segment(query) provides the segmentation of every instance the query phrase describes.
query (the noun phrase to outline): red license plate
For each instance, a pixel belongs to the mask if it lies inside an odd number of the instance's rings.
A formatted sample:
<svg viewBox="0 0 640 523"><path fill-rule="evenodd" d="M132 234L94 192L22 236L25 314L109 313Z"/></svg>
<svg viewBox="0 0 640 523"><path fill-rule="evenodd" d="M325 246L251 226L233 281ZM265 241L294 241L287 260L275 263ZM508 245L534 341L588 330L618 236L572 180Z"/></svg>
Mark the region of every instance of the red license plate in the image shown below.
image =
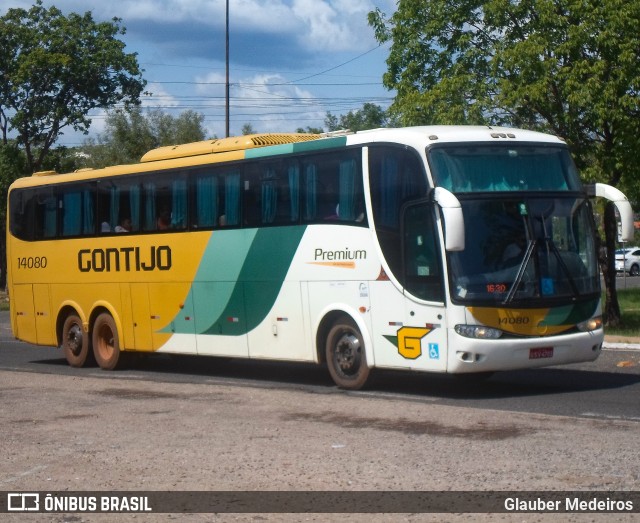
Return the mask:
<svg viewBox="0 0 640 523"><path fill-rule="evenodd" d="M540 348L531 348L529 352L529 359L533 359L552 358L553 356L553 347L544 347Z"/></svg>

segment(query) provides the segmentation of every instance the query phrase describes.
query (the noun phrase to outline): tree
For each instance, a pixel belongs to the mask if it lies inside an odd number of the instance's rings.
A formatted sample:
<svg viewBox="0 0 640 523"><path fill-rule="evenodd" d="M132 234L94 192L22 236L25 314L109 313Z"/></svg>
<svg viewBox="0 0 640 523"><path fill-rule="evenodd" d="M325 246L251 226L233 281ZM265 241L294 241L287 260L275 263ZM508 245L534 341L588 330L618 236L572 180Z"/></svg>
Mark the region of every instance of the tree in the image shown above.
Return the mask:
<svg viewBox="0 0 640 523"><path fill-rule="evenodd" d="M325 118L325 125L329 131L335 131L344 129L348 129L352 131L356 131L383 127L387 125L388 119L386 112L378 105L371 103L364 103L362 109L350 111L345 115L341 115L339 118L328 111Z"/></svg>
<svg viewBox="0 0 640 523"><path fill-rule="evenodd" d="M369 13L369 21L379 42L392 41L383 82L386 87L398 91L390 110L403 124L448 123L506 124L537 129L562 136L568 143L586 181L603 181L639 196L636 179L640 172L637 152L640 148L640 0L486 0L462 0L455 2L448 0L399 0L397 10L389 19L379 10ZM615 279L606 262L602 265L606 283L605 321L611 326L621 321L615 291ZM605 223L608 258L612 256L612 223ZM614 216L611 210L604 213L608 221Z"/></svg>
<svg viewBox="0 0 640 523"><path fill-rule="evenodd" d="M150 150L159 147L200 141L205 139L205 132L202 126L204 119L204 115L193 111L187 110L175 117L158 109L148 111L146 115L138 106L129 111L117 110L107 113L105 132L96 139L88 139L83 148L83 152L87 159L87 165L98 168L112 165L138 162L143 155Z"/></svg>
<svg viewBox="0 0 640 523"><path fill-rule="evenodd" d="M0 84L0 129L3 143L7 144L10 131L17 133L17 141L24 150L29 171L33 172L40 168L47 153L67 127L86 134L92 122L88 114L92 109L112 107L116 104L136 105L145 86L135 53L124 53L125 44L116 37L125 33L118 17L109 22L95 22L90 12L80 15L75 13L65 16L55 7L43 8L42 0L38 0L31 9L11 8L0 19L0 70L3 78Z"/></svg>
<svg viewBox="0 0 640 523"><path fill-rule="evenodd" d="M253 127L251 123L245 123L242 127L241 131L242 135L246 136L247 135L255 134L256 132Z"/></svg>
<svg viewBox="0 0 640 523"><path fill-rule="evenodd" d="M0 209L0 223L5 224L7 215L6 206L8 189L12 182L18 178L25 175L26 160L22 152L14 141L9 141L5 144L0 144L0 196L1 200ZM6 289L7 279L6 236L3 231L0 235L0 289Z"/></svg>
<svg viewBox="0 0 640 523"><path fill-rule="evenodd" d="M315 134L321 134L325 131L321 128L317 128L309 126L305 128L300 127L296 129L297 134L298 133Z"/></svg>

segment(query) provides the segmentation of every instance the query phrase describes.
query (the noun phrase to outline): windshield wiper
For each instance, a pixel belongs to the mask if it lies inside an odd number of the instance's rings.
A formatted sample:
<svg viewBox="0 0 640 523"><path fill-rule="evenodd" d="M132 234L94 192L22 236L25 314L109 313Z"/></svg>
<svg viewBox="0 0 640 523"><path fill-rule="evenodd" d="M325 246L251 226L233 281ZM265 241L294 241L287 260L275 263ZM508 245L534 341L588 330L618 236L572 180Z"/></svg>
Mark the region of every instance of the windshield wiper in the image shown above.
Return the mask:
<svg viewBox="0 0 640 523"><path fill-rule="evenodd" d="M571 288L572 292L574 298L578 297L579 293L577 286L573 277L569 269L563 259L560 252L551 238L546 238L545 240L548 247L550 247L551 252L553 253L558 262L560 267L565 275L569 284Z"/></svg>
<svg viewBox="0 0 640 523"><path fill-rule="evenodd" d="M538 240L529 240L527 246L526 250L513 283L506 297L503 302L505 305L510 303L514 300L517 290L523 279L528 265L533 255ZM552 253L566 278L572 292L572 296L576 299L579 295L579 291L574 278L562 257L560 252L551 238L545 238L544 241L547 247L548 251Z"/></svg>
<svg viewBox="0 0 640 523"><path fill-rule="evenodd" d="M536 244L536 240L529 239L528 241L526 250L524 254L523 259L519 267L513 284L509 290L508 294L502 304L509 304L514 298L518 288L524 276L526 269L535 249Z"/></svg>

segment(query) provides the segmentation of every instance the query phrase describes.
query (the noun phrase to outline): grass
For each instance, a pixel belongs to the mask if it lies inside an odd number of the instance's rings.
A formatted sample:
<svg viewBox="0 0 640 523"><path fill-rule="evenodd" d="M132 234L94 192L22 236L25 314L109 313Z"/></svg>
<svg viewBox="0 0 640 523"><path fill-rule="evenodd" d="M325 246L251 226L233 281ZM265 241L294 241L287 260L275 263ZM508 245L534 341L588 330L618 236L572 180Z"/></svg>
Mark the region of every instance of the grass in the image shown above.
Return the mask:
<svg viewBox="0 0 640 523"><path fill-rule="evenodd" d="M638 289L618 289L618 300L621 312L623 326L618 328L605 328L606 335L611 335L625 337L640 337L640 293ZM604 294L603 296L603 307L604 305Z"/></svg>

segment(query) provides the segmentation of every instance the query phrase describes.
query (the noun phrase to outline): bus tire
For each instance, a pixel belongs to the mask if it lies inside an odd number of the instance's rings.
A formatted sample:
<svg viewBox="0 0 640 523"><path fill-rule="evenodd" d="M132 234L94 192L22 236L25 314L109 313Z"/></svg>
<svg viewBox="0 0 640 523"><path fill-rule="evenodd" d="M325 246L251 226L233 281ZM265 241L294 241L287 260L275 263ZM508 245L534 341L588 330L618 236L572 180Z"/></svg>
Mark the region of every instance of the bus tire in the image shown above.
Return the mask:
<svg viewBox="0 0 640 523"><path fill-rule="evenodd" d="M90 359L90 351L89 334L84 332L81 319L77 314L73 313L66 317L62 330L62 347L65 358L70 366L79 368L85 366Z"/></svg>
<svg viewBox="0 0 640 523"><path fill-rule="evenodd" d="M106 370L115 370L123 360L121 352L117 329L114 319L109 313L101 313L96 319L93 325L92 340L93 350L96 361L101 369Z"/></svg>
<svg viewBox="0 0 640 523"><path fill-rule="evenodd" d="M365 386L370 376L370 370L367 364L364 344L362 336L355 323L349 318L340 318L332 327L327 335L326 346L326 359L329 372L333 380L339 388L350 390L358 390Z"/></svg>

